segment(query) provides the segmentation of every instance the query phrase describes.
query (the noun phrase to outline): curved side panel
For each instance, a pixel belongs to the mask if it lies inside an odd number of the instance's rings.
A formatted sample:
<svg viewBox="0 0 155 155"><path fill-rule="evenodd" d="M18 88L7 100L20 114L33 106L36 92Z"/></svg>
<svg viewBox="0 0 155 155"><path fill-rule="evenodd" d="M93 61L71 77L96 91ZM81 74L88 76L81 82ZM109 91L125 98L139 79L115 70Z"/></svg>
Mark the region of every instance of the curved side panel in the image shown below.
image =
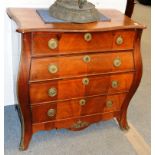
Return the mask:
<svg viewBox="0 0 155 155"><path fill-rule="evenodd" d="M27 149L29 142L32 136L32 124L30 107L29 100L29 86L28 84L30 67L31 58L30 60L31 44L31 33L24 33L26 34L22 34L22 51L20 61L18 76L18 87L17 85L18 91L17 90L18 95L18 99L20 112L21 120L21 135L20 150L24 150Z"/></svg>
<svg viewBox="0 0 155 155"><path fill-rule="evenodd" d="M117 120L119 124L121 129L123 129L128 130L129 128L127 120L127 111L130 101L135 93L140 83L142 75L142 60L140 50L140 42L141 38L142 30L137 30L137 32L135 40L135 49L133 53L134 60L136 72L135 73L133 82L130 89L129 93L125 99L123 104L121 108L121 113L119 117L117 117Z"/></svg>

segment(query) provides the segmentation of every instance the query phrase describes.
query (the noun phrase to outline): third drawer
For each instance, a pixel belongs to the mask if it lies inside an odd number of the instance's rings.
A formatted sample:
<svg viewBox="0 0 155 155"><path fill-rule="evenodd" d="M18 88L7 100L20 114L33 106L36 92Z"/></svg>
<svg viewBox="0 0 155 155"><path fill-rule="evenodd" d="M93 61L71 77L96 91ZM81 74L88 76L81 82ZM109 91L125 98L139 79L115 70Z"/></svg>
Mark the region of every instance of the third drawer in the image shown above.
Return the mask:
<svg viewBox="0 0 155 155"><path fill-rule="evenodd" d="M129 91L130 88L134 77L134 73L132 72L130 73L118 74L102 76L92 76L80 78L71 79L63 80L57 80L45 82L40 82L30 83L30 100L31 104L35 104L43 102L49 102L57 100L63 100L68 99L77 98L85 96L89 96L101 94L114 94L116 93Z"/></svg>

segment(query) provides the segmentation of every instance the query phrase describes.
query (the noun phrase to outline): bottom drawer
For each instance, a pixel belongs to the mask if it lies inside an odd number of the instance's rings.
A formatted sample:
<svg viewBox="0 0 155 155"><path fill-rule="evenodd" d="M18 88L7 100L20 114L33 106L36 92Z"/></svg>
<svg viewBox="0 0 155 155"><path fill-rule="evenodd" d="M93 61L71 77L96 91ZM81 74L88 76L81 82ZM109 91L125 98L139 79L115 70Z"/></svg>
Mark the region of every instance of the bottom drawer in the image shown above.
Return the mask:
<svg viewBox="0 0 155 155"><path fill-rule="evenodd" d="M32 106L32 113L33 123L37 123L55 120L59 120L64 119L77 117L82 116L89 115L97 113L102 113L109 112L120 111L121 106L125 98L126 94L125 92L124 94L114 95L104 96L92 97L80 99L71 100L55 102L43 104L36 105Z"/></svg>
<svg viewBox="0 0 155 155"><path fill-rule="evenodd" d="M106 120L113 119L111 118L118 117L120 114L120 112L108 112L106 113L99 113L92 115L82 116L74 118L63 119L54 121L51 121L39 123L33 123L33 133L34 133L41 130L49 130L53 129L57 128L55 129L65 128L76 131L76 130L80 130L87 127L92 124L95 123L96 123L103 120L105 121Z"/></svg>

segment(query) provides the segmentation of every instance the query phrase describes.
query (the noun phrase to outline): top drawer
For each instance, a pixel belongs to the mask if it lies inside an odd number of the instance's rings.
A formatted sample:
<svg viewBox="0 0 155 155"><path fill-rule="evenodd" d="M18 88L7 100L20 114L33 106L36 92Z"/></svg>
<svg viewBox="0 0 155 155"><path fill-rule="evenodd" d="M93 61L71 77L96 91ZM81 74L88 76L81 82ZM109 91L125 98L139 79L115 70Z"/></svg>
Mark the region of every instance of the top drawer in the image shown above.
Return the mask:
<svg viewBox="0 0 155 155"><path fill-rule="evenodd" d="M135 31L128 30L126 31L121 31L101 32L81 33L60 33L40 32L35 32L33 33L32 42L32 55L47 55L68 54L75 53L88 52L101 51L122 50L133 49L134 40L135 36Z"/></svg>

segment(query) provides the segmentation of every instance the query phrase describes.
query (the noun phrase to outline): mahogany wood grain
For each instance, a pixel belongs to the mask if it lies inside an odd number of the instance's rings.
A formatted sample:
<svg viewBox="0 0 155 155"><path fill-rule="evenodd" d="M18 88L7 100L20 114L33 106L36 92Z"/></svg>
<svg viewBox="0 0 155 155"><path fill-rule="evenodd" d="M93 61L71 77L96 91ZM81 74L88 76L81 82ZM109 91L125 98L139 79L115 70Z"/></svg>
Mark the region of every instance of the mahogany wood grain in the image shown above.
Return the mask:
<svg viewBox="0 0 155 155"><path fill-rule="evenodd" d="M134 77L129 93L126 97L123 104L121 109L121 113L119 117L117 117L118 122L121 128L126 130L127 129L129 128L127 120L127 111L130 101L135 93L140 83L142 75L142 60L140 52L140 46L141 40L142 30L137 30L137 34L136 36L135 43L134 58L136 71Z"/></svg>
<svg viewBox="0 0 155 155"><path fill-rule="evenodd" d="M22 124L21 131L21 136L20 149L23 150L27 149L28 147L29 141L31 140L32 132L32 121L29 98L29 84L28 86L29 74L31 57L30 53L31 49L31 33L27 33L22 35L22 50L20 62L19 68L18 79L18 87L17 85L18 91L18 97L19 105L21 112L21 126Z"/></svg>
<svg viewBox="0 0 155 155"><path fill-rule="evenodd" d="M127 52L111 53L91 54L87 54L75 56L66 56L54 57L42 58L32 59L30 76L30 80L31 82L38 81L53 79L63 78L72 77L80 75L86 75L101 73L105 73L121 71L132 71L134 70L134 66L133 57L132 51L125 51ZM50 73L48 69L50 65L56 65L58 69L59 70L55 73ZM121 65L118 67L114 66L114 60L119 58L121 61ZM84 60L83 60L85 56L89 56L90 58L90 62L84 62Z"/></svg>
<svg viewBox="0 0 155 155"><path fill-rule="evenodd" d="M129 90L133 80L133 73L128 73L124 74L103 76L94 76L87 78L89 79L89 83L88 85L84 85L82 81L84 79L82 78L63 80L59 80L48 82L34 83L30 84L30 100L31 104L36 104L38 103L51 101L58 100L62 100L71 98L75 98L100 94L107 94L119 92L124 92ZM48 90L51 88L56 88L57 90L57 95L53 97L50 97L48 94ZM118 81L119 84L117 88L112 88L112 81Z"/></svg>
<svg viewBox="0 0 155 155"><path fill-rule="evenodd" d="M96 22L84 24L64 23L56 23L46 24L41 20L40 16L36 13L36 9L30 8L8 8L7 11L8 15L18 24L18 28L17 31L21 33L28 32L44 31L51 32L49 31L56 32L78 32L103 31L107 31L123 29L133 29L131 28L142 29L146 27L132 20L128 17L123 15L120 11L116 10L108 9L100 10L102 14L103 14L108 17L111 18L111 21L105 22Z"/></svg>
<svg viewBox="0 0 155 155"><path fill-rule="evenodd" d="M17 31L22 33L22 50L19 68L18 85L18 97L21 113L22 132L21 141L21 149L23 150L27 149L32 135L34 133L41 130L57 129L62 128L67 128L75 131L83 129L93 123L103 120L108 120L116 117L122 129L128 129L127 116L127 110L131 99L135 93L141 80L142 72L142 63L140 51L140 42L142 30L146 27L132 20L118 11L114 10L101 10L102 13L111 19L111 21L105 22L97 22L84 24L66 23L58 23L44 24L40 17L36 14L36 9L10 8L7 11L8 15L16 22L18 27ZM59 41L58 49L53 50L48 49L48 40L56 37ZM49 74L47 71L48 65L55 62L59 67L57 74ZM122 59L122 65L116 69L113 65L113 60L116 56ZM49 119L47 116L47 111L51 108L56 109L57 114L53 118ZM57 88L57 95L51 98L48 94L48 90L52 87ZM86 32L91 33L93 38L90 42L86 42L83 37ZM85 64L82 60L84 55L88 55L92 58L89 63ZM113 100L114 104L111 108L104 107L107 100ZM118 36L122 36L124 40L122 45L116 44L116 39ZM79 106L79 99L86 99L87 103L85 106ZM78 121L87 122L85 126L80 126L74 127ZM111 83L115 80L119 84L117 88L112 88ZM89 85L84 85L82 81L84 77L89 79Z"/></svg>
<svg viewBox="0 0 155 155"><path fill-rule="evenodd" d="M32 55L35 56L55 55L61 54L78 53L86 52L99 51L124 50L131 49L133 49L133 42L135 38L135 34L134 30L129 30L125 31L120 31L100 32L93 32L91 33L92 37L92 41L85 41L84 38L85 33L59 33L55 33L37 32L33 33L32 42ZM55 49L50 49L48 46L48 41L51 39L57 39L58 41L58 47ZM120 35L123 39L123 43L121 45L117 45L116 42L117 37L119 37Z"/></svg>
<svg viewBox="0 0 155 155"><path fill-rule="evenodd" d="M55 128L57 129L64 128L68 128L68 129L76 131L76 130L72 128L73 124L77 122L78 120L87 121L89 124L96 123L102 120L109 120L120 115L120 112L111 112L107 113L101 113L90 115L78 117L65 119L54 121L49 121L41 123L34 123L32 124L33 130L33 134L41 130L50 130ZM77 130L81 130L81 128L80 128Z"/></svg>
<svg viewBox="0 0 155 155"><path fill-rule="evenodd" d="M39 105L32 106L32 115L33 123L39 123L47 121L65 119L75 117L88 115L98 113L99 113L121 111L121 106L123 102L126 95L126 93L123 94L116 95L102 96L85 98L82 98L86 100L86 104L82 106L81 104L80 106L80 100L82 99L77 99L65 101L50 103L43 104ZM57 112L56 113L53 117L49 117L48 114L47 115L49 109L53 109ZM106 104L107 101L112 101L113 105L111 107L107 107Z"/></svg>

